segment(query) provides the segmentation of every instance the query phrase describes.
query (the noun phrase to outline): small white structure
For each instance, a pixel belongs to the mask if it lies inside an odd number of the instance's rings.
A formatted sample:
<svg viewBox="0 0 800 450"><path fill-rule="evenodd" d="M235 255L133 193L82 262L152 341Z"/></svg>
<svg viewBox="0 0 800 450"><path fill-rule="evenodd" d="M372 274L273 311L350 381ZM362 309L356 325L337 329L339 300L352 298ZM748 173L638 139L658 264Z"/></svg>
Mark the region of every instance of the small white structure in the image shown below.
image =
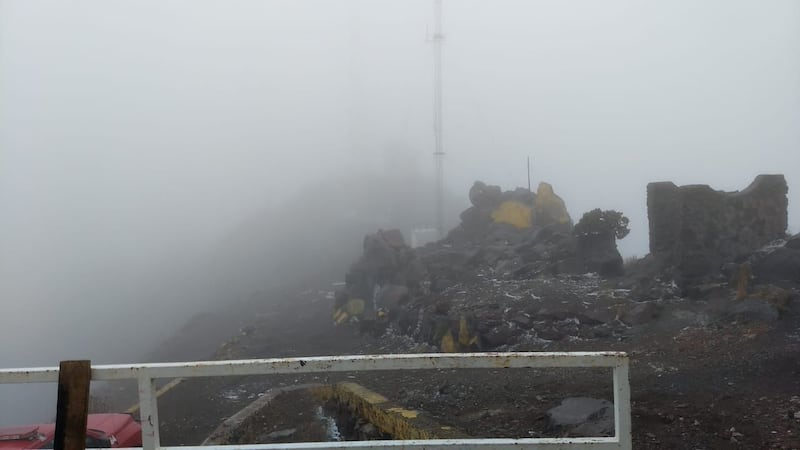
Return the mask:
<svg viewBox="0 0 800 450"><path fill-rule="evenodd" d="M411 237L411 247L414 248L420 247L432 242L439 240L439 232L437 228L431 228L416 228L412 230Z"/></svg>

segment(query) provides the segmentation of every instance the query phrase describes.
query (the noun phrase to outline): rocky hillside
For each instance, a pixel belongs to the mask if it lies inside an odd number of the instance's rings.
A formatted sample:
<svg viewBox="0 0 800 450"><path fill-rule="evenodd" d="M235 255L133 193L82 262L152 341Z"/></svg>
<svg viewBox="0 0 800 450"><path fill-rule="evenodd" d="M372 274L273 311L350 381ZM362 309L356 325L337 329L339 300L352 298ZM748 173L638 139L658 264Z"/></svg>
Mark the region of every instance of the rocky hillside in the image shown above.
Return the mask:
<svg viewBox="0 0 800 450"><path fill-rule="evenodd" d="M723 256L710 274L687 276L685 260L657 252L623 265L614 242L627 233L627 222L620 212L592 210L574 223L552 188L543 184L535 194L524 190L505 192L478 182L469 193L472 205L462 216L461 223L442 241L412 249L400 231L385 229L365 236L361 255L348 271L345 283L335 290L313 289L288 295L283 303L271 298L253 299L245 313L251 322L216 351L215 358L224 359L346 354L481 350L624 351L629 354L634 449L800 449L800 309L794 300L800 293L800 236L768 236L752 225L749 239L760 242L751 253ZM419 411L472 437L524 437L606 435L611 432L609 373L588 370L434 371L423 373L364 373L306 378L293 376L275 380L227 380L185 383L163 396L164 442L198 443L219 424L221 414L229 414L267 391L305 382L354 381L384 395L403 407ZM312 439L289 420L299 414L294 400L259 422L260 443L272 443L292 429L286 441ZM717 217L706 224L737 226ZM723 238L713 245L732 247ZM677 248L692 245L685 239Z"/></svg>
<svg viewBox="0 0 800 450"><path fill-rule="evenodd" d="M589 210L575 225L550 184L542 183L535 194L525 189L504 192L498 187L476 182L468 193L472 206L461 214L461 223L440 241L412 250L399 230L381 230L364 238L362 256L348 270L345 286L337 291L334 319L337 323L357 323L359 328L379 335L388 331L407 336L432 349L446 351L542 349L559 340L586 340L624 336L634 327L655 326L662 321L703 322L748 316L771 319L779 317L800 288L800 236L782 236L748 254L710 254L707 259L721 262L715 270L702 276L684 276L685 260L656 253L624 265L615 243L627 234L628 218L616 211ZM704 244L690 250L696 253L714 251ZM749 242L758 242L758 234L748 229ZM726 248L725 242L715 241L715 247ZM689 240L680 241L685 254ZM748 222L769 222L769 217ZM692 229L700 229L702 224L691 224ZM736 232L726 231L725 236L736 236ZM738 224L742 215L734 215Z"/></svg>

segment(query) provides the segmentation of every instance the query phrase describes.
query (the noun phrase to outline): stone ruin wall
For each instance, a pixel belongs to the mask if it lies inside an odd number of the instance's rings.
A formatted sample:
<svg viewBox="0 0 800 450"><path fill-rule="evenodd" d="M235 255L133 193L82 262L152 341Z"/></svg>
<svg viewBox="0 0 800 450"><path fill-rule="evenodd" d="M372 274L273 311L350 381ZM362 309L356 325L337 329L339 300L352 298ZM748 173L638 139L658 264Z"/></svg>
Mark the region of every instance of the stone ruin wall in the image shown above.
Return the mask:
<svg viewBox="0 0 800 450"><path fill-rule="evenodd" d="M675 266L685 278L694 278L718 272L722 264L742 259L763 245L786 236L788 217L788 187L783 175L759 175L745 190L737 192L716 191L705 185L690 185L678 187L673 182L659 182L647 184L647 203L651 254L665 258L665 262Z"/></svg>

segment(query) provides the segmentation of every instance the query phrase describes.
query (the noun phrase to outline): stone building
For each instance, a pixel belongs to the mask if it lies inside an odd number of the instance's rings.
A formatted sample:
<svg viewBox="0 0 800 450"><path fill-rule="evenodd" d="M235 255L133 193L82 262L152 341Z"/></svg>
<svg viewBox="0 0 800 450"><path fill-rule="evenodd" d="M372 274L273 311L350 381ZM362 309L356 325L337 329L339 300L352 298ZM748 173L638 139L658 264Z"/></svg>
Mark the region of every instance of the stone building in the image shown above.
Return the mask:
<svg viewBox="0 0 800 450"><path fill-rule="evenodd" d="M647 205L649 222L650 252L676 268L679 274L687 281L719 272L722 265L728 262L741 261L758 248L774 240L786 237L788 201L788 187L783 175L759 175L744 191L728 192L714 190L706 185L689 185L677 187L673 182L658 182L647 184Z"/></svg>

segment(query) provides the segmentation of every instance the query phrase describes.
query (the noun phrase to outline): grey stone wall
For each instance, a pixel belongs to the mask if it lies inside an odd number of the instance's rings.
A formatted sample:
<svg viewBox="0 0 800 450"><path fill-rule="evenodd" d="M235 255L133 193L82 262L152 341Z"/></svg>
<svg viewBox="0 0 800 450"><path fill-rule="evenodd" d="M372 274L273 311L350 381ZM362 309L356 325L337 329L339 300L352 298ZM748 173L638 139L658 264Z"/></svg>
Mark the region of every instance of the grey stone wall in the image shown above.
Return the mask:
<svg viewBox="0 0 800 450"><path fill-rule="evenodd" d="M649 183L647 187L647 201L650 237L650 252L676 268L683 277L690 279L716 273L725 262L741 260L758 248L769 242L786 236L788 199L788 187L783 175L759 175L745 190L734 192L716 191L706 185L689 185L679 187L670 182Z"/></svg>

